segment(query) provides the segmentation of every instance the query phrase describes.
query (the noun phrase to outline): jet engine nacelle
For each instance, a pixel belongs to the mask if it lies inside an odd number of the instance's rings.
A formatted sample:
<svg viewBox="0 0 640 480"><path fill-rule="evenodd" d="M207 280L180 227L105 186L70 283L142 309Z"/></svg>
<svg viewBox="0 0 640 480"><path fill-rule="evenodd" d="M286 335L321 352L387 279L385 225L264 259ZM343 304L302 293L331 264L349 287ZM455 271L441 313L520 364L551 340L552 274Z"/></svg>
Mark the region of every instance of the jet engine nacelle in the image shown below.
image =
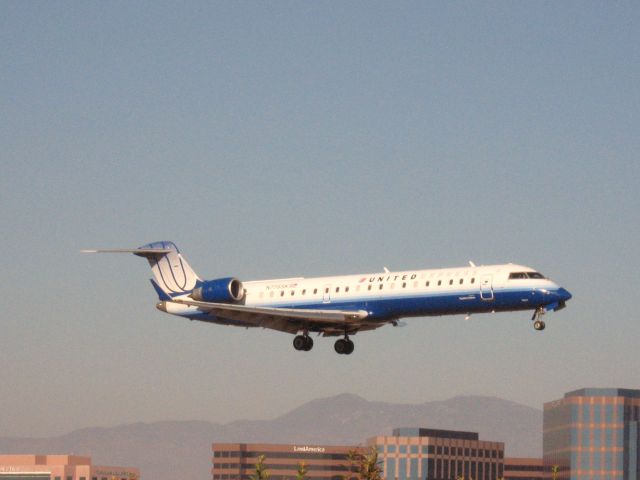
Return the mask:
<svg viewBox="0 0 640 480"><path fill-rule="evenodd" d="M193 290L190 296L195 300L216 303L223 303L238 302L242 300L244 296L244 289L242 283L238 279L231 277L218 279L201 282L198 287Z"/></svg>

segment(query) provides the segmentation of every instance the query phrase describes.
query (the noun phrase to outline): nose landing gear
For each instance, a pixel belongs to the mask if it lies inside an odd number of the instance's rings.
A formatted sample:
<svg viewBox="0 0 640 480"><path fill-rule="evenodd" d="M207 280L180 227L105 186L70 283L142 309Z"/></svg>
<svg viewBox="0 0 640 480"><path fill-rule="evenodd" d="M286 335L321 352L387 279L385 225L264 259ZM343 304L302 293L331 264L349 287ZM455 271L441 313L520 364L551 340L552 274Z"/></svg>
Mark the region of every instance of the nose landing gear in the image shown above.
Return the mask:
<svg viewBox="0 0 640 480"><path fill-rule="evenodd" d="M538 331L540 331L544 330L546 326L544 321L540 320L540 317L545 314L545 311L543 307L538 307L534 312L534 313L531 320L534 322L534 329Z"/></svg>

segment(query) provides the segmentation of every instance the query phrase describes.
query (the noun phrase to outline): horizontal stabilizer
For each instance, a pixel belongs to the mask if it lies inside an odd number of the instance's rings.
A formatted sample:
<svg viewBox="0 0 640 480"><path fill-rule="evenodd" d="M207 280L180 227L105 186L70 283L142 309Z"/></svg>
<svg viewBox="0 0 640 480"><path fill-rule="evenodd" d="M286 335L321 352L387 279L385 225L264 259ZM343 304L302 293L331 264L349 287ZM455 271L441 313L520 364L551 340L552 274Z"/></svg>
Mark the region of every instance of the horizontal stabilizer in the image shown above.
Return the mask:
<svg viewBox="0 0 640 480"><path fill-rule="evenodd" d="M163 255L172 252L172 249L158 248L141 248L137 249L91 249L81 250L81 253L131 253L138 256L147 257L159 255Z"/></svg>

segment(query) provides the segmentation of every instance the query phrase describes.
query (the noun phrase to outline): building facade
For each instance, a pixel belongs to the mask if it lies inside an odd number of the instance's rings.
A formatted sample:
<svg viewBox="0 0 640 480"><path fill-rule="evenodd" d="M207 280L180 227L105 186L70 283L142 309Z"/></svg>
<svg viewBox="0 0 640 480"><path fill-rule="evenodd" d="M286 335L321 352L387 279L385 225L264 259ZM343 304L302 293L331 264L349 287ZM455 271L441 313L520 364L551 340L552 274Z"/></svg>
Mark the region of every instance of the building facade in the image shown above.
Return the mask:
<svg viewBox="0 0 640 480"><path fill-rule="evenodd" d="M212 447L213 457L212 480L248 480L254 472L260 456L264 456L264 464L270 475L270 480L290 480L295 479L300 463L303 463L307 472L305 476L305 480L342 480L355 478L357 469L356 455L364 453L361 447L347 446L276 444L216 443Z"/></svg>
<svg viewBox="0 0 640 480"><path fill-rule="evenodd" d="M544 464L550 478L578 480L640 480L639 434L640 408L640 390L588 388L566 393L562 399L545 403L544 408L543 443Z"/></svg>
<svg viewBox="0 0 640 480"><path fill-rule="evenodd" d="M508 457L504 459L504 480L543 480L545 477L543 459L539 458Z"/></svg>
<svg viewBox="0 0 640 480"><path fill-rule="evenodd" d="M385 480L450 480L462 477L477 480L496 480L503 477L504 469L504 443L480 440L477 433L419 428L396 428L390 436L379 436L368 439L367 445L376 447L382 467Z"/></svg>
<svg viewBox="0 0 640 480"><path fill-rule="evenodd" d="M92 465L91 457L67 455L0 455L0 480L137 480L141 477L138 468L99 466Z"/></svg>

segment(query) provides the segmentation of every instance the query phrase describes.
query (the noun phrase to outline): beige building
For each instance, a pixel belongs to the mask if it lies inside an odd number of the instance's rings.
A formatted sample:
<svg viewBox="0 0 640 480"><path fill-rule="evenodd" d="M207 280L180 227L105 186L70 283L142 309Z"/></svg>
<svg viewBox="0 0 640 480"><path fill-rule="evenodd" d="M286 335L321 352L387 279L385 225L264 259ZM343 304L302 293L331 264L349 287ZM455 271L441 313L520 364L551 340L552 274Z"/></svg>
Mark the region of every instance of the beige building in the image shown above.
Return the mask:
<svg viewBox="0 0 640 480"><path fill-rule="evenodd" d="M260 456L264 456L264 464L270 474L270 480L288 480L295 479L299 465L303 462L307 471L304 479L311 480L344 480L348 478L355 479L355 472L356 466L352 458L353 454L364 452L361 448L354 446L344 446L297 444L272 444L258 443L254 444L238 443L214 443L212 447L213 457L212 480L248 480L253 473Z"/></svg>
<svg viewBox="0 0 640 480"><path fill-rule="evenodd" d="M137 480L141 477L138 468L108 466L97 466L92 464L91 457L70 455L0 455L0 480Z"/></svg>

